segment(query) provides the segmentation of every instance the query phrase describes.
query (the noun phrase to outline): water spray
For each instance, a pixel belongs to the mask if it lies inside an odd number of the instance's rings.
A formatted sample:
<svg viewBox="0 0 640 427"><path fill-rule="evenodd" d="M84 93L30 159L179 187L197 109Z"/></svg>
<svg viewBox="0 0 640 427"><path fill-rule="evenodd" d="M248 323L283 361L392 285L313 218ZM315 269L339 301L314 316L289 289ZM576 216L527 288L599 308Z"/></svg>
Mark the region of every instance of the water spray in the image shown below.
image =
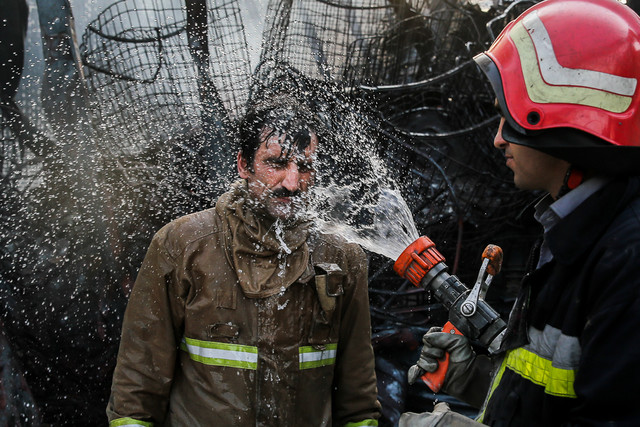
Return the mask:
<svg viewBox="0 0 640 427"><path fill-rule="evenodd" d="M484 299L492 279L501 269L503 254L501 247L489 244L482 253L483 262L474 286L470 291L455 275L450 275L444 257L436 250L435 245L428 237L422 236L409 245L397 259L394 265L395 272L415 285L431 291L437 300L442 303L449 313L449 320L442 329L445 332L463 335L485 347L491 353L497 352L507 325L499 315ZM449 361L449 354L447 353L435 372L427 372L420 377L434 392L438 392L443 384Z"/></svg>

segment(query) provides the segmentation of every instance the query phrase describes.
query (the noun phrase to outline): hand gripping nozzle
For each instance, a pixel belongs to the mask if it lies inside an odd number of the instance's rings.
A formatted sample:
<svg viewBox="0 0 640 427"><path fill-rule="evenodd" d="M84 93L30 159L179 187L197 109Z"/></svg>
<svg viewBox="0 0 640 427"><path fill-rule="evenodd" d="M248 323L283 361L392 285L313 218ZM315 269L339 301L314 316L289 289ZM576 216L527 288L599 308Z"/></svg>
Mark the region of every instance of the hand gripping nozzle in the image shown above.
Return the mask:
<svg viewBox="0 0 640 427"><path fill-rule="evenodd" d="M483 300L492 278L500 271L502 260L502 251L498 246L489 245L483 253L483 262L476 283L471 291L454 275L448 274L445 259L436 249L434 244L427 236L422 236L407 247L394 264L394 271L415 285L431 291L436 299L449 311L449 320L444 328L445 332L462 334L486 348L492 353L498 350L506 325L497 312ZM421 377L433 391L438 391L442 385L448 364L448 356L440 362L438 370L433 373L427 373Z"/></svg>

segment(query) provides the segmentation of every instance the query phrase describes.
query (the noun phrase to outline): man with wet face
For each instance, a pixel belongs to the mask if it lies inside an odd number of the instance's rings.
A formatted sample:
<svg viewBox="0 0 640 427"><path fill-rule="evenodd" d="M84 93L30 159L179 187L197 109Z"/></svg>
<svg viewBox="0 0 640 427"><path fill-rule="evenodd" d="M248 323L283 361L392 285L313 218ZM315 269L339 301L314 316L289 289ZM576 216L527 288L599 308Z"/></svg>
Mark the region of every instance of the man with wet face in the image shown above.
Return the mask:
<svg viewBox="0 0 640 427"><path fill-rule="evenodd" d="M245 147L238 153L237 164L240 177L247 181L249 194L252 198L269 216L285 221L292 220L300 208L306 207L304 201L306 194L313 182L315 172L314 165L318 143L318 136L310 130L300 130L294 136L288 133L280 134L272 128L264 126L259 135L260 143L255 152L251 152L255 147Z"/></svg>
<svg viewBox="0 0 640 427"><path fill-rule="evenodd" d="M361 248L338 237L313 231L307 211L308 192L314 181L317 154L324 142L317 117L308 107L289 96L278 96L259 104L245 115L238 127L240 149L236 160L240 179L218 199L214 208L182 217L163 227L154 237L140 271L125 314L122 337L107 414L111 425L266 425L283 426L306 425L376 425L381 410L377 399L367 286L367 261Z"/></svg>

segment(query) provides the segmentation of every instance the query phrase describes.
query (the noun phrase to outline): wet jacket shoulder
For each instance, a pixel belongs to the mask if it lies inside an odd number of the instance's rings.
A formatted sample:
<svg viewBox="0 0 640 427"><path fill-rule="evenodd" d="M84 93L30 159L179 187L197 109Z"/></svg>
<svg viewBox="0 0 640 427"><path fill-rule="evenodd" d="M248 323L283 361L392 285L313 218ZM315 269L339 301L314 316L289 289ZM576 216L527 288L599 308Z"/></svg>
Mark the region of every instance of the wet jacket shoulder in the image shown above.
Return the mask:
<svg viewBox="0 0 640 427"><path fill-rule="evenodd" d="M545 237L555 259L524 277L522 290L510 319L504 346L507 350L504 363L495 380L483 421L492 425L640 425L640 410L635 402L640 374L636 364L640 357L640 348L636 344L640 337L640 261L640 184L637 179L613 181L590 197L552 229ZM526 331L526 335L510 333L518 331Z"/></svg>

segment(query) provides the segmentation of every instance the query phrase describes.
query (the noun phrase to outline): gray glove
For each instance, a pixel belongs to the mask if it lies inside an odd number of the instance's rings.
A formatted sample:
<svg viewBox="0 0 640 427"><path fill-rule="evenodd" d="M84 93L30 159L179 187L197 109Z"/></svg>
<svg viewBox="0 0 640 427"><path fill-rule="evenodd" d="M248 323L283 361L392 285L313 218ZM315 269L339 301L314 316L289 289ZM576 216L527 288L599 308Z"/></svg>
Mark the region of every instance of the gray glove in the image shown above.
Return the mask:
<svg viewBox="0 0 640 427"><path fill-rule="evenodd" d="M417 413L408 412L401 415L398 426L399 427L475 427L483 425L465 416L452 411L446 402L441 402L435 405L433 412Z"/></svg>
<svg viewBox="0 0 640 427"><path fill-rule="evenodd" d="M467 338L460 335L454 335L442 332L442 328L433 327L423 336L423 346L420 358L417 363L409 369L408 380L411 385L422 376L426 371L433 372L438 368L438 360L444 356L445 352L449 352L449 367L445 376L442 388L446 393L468 403L477 409L481 407L488 392L492 379L492 373L495 368L490 357L484 355L476 356Z"/></svg>
<svg viewBox="0 0 640 427"><path fill-rule="evenodd" d="M438 359L444 358L445 352L449 352L449 366L444 379L443 390L453 395L451 389L455 390L455 385L461 378L465 377L467 372L471 367L476 356L468 339L461 335L451 334L442 332L442 327L432 327L423 337L423 346L420 357L416 364L409 369L408 376L409 385L416 381L426 372L435 372L439 367Z"/></svg>

